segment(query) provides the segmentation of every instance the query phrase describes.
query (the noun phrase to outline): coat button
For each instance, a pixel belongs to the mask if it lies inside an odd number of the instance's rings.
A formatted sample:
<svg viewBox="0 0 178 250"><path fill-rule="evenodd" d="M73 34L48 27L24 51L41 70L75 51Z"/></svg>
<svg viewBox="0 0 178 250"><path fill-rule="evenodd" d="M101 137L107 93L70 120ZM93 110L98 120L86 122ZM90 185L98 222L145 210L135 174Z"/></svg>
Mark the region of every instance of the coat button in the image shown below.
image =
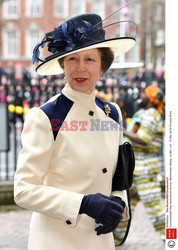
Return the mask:
<svg viewBox="0 0 178 250"><path fill-rule="evenodd" d="M67 224L69 225L72 224L70 220L67 220L66 223Z"/></svg>
<svg viewBox="0 0 178 250"><path fill-rule="evenodd" d="M104 174L108 171L107 170L106 168L103 168L102 171Z"/></svg>
<svg viewBox="0 0 178 250"><path fill-rule="evenodd" d="M93 111L89 111L89 115L92 116L94 115L94 112Z"/></svg>

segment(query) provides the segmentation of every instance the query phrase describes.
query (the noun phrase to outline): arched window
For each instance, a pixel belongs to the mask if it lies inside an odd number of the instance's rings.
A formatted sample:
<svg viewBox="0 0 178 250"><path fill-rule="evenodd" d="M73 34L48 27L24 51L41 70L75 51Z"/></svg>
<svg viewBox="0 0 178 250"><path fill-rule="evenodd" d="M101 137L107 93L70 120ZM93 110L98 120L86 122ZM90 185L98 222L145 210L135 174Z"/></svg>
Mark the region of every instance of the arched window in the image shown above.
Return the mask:
<svg viewBox="0 0 178 250"><path fill-rule="evenodd" d="M41 0L26 0L26 16L30 18L41 18L43 13L43 1Z"/></svg>
<svg viewBox="0 0 178 250"><path fill-rule="evenodd" d="M59 18L67 18L69 15L68 11L69 9L69 0L54 0L53 10L54 12L54 17Z"/></svg>
<svg viewBox="0 0 178 250"><path fill-rule="evenodd" d="M99 14L103 20L105 17L105 3L106 5L105 0L93 0L92 3L92 12L95 13Z"/></svg>
<svg viewBox="0 0 178 250"><path fill-rule="evenodd" d="M41 28L37 25L35 24L31 24L28 28L27 26L26 32L26 36L25 34L26 39L26 43L25 41L26 47L26 53L25 53L27 58L31 58L32 57L32 53L34 48L37 44L38 43L41 41L43 32L42 32Z"/></svg>
<svg viewBox="0 0 178 250"><path fill-rule="evenodd" d="M3 1L2 6L2 15L4 19L15 19L19 18L20 14L20 0L5 0L7 1Z"/></svg>
<svg viewBox="0 0 178 250"><path fill-rule="evenodd" d="M3 40L2 45L3 43L3 57L7 59L15 59L19 58L20 54L20 33L18 29L12 24L8 24L3 30L3 34L2 36Z"/></svg>
<svg viewBox="0 0 178 250"><path fill-rule="evenodd" d="M72 16L82 14L86 12L86 1L84 0L80 1L76 0L73 0L71 3L71 14Z"/></svg>

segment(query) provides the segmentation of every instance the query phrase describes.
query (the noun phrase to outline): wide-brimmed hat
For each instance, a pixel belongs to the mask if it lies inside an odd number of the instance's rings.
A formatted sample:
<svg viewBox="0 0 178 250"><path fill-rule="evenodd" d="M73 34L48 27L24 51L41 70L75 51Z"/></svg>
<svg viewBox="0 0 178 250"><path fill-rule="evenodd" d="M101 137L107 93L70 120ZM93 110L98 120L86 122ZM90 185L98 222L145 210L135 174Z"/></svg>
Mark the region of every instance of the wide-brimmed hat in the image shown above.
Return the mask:
<svg viewBox="0 0 178 250"><path fill-rule="evenodd" d="M69 19L63 22L51 32L46 33L45 36L40 43L36 45L33 51L33 57L32 59L33 63L37 62L41 62L36 69L38 74L43 75L56 75L64 72L60 66L58 60L68 55L86 50L97 48L111 48L114 54L114 57L117 57L129 51L135 44L135 37L131 37L127 36L120 37L116 31L117 27L121 22L113 22L103 28L103 21L99 15L89 13L91 14L82 14ZM50 52L50 55L43 59L40 58L40 48L44 50L45 44L47 44L48 52ZM113 34L106 37L106 29L109 27L114 29L114 36Z"/></svg>

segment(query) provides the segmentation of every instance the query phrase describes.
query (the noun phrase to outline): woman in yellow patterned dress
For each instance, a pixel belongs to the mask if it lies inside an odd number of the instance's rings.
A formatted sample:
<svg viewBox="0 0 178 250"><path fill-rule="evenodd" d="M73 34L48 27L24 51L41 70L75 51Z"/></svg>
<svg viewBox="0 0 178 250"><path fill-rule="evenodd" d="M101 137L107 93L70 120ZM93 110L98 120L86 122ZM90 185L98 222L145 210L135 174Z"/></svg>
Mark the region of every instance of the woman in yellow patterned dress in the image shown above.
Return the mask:
<svg viewBox="0 0 178 250"><path fill-rule="evenodd" d="M163 114L163 103L164 97L160 89L155 85L149 85L145 90L141 97L141 104L142 108L135 113L132 119L127 128L127 131L124 131L124 135L131 141L135 155L135 160L134 183L131 189L131 196L132 208L133 210L138 201L142 201L144 205L152 223L155 229L158 233L162 239L164 239L165 221L164 203L163 201L160 182L158 178L158 174L160 173L160 168L161 166L159 158L159 153L162 147L163 142L164 124L162 116ZM125 230L125 225L120 224L118 228L114 231L116 244L118 243L123 235Z"/></svg>

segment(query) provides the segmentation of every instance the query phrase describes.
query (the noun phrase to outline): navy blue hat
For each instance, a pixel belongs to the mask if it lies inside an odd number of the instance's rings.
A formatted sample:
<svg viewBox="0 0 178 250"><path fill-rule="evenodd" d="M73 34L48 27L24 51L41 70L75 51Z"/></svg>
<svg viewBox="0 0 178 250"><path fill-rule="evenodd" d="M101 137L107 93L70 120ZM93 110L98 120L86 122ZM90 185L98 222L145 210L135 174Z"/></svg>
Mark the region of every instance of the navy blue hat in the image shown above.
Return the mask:
<svg viewBox="0 0 178 250"><path fill-rule="evenodd" d="M105 28L118 25L119 22L113 23L106 26L102 27L103 22L100 16L96 14L82 14L69 19L62 23L57 27L54 28L54 31L46 33L41 43L37 44L33 51L33 63L40 61L42 63L37 66L37 72L41 75L54 75L62 73L63 71L58 62L59 59L71 54L90 49L105 47L111 48L113 52L115 57L125 53L131 49L135 44L135 38L131 37L114 37L106 39L105 36ZM47 44L48 51L50 52L50 55L43 59L44 60L40 59L40 52L39 47L44 48L45 44Z"/></svg>

